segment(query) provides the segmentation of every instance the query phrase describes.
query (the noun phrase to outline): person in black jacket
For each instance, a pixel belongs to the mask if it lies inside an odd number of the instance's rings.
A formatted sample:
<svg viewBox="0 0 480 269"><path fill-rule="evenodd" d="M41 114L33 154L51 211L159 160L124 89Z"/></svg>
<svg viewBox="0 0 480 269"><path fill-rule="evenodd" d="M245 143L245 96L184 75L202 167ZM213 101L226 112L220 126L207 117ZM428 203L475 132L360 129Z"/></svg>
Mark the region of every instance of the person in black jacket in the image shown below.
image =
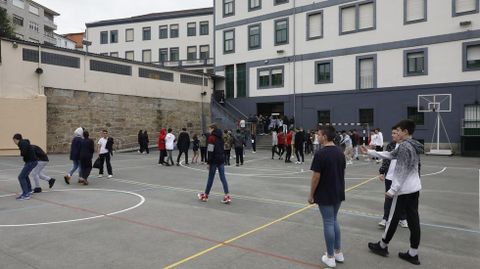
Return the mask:
<svg viewBox="0 0 480 269"><path fill-rule="evenodd" d="M221 130L217 128L216 124L212 123L209 127L210 135L208 138L208 155L207 160L209 172L206 189L205 188L205 192L197 194L199 201L205 202L208 200L208 196L212 187L214 178L218 168L220 179L222 183L224 191L224 197L221 203L227 204L231 202L231 198L229 194L228 184L225 176L224 161L224 144Z"/></svg>
<svg viewBox="0 0 480 269"><path fill-rule="evenodd" d="M139 151L137 152L142 153L144 152L144 144L143 131L141 130L140 129L137 136L139 147Z"/></svg>
<svg viewBox="0 0 480 269"><path fill-rule="evenodd" d="M146 154L149 154L149 139L147 130L146 129L143 133L143 145L144 149L146 152Z"/></svg>
<svg viewBox="0 0 480 269"><path fill-rule="evenodd" d="M42 192L42 190L40 186L40 179L48 182L49 184L49 188L52 188L56 180L56 179L50 177L45 175L43 172L43 170L48 163L49 161L47 154L38 146L34 145L32 145L35 155L37 159L37 166L33 169L31 173L35 183L34 193L38 193Z"/></svg>
<svg viewBox="0 0 480 269"><path fill-rule="evenodd" d="M80 161L81 171L80 178L78 182L79 183L84 185L88 185L89 184L88 179L92 169L92 160L94 153L95 149L94 142L93 140L89 138L89 132L85 131L83 135L85 137L84 138L81 145L80 152Z"/></svg>
<svg viewBox="0 0 480 269"><path fill-rule="evenodd" d="M79 166L80 162L79 161L79 156L81 144L83 137L83 129L84 128L80 127L74 131L74 137L71 144L70 156L70 160L72 160L73 164L73 168L64 176L65 182L66 184L70 184L70 182L71 178ZM81 170L80 168L79 173L80 175Z"/></svg>
<svg viewBox="0 0 480 269"><path fill-rule="evenodd" d="M295 136L294 140L295 146L295 152L297 160L296 164L299 164L304 163L304 150L305 134L303 130L304 129L300 127L296 133ZM301 162L300 159L300 155L301 157Z"/></svg>
<svg viewBox="0 0 480 269"><path fill-rule="evenodd" d="M22 190L22 194L15 199L19 200L29 200L32 192L31 183L29 177L29 175L33 169L37 166L37 159L34 152L29 140L23 139L22 135L17 133L13 136L13 140L15 144L19 147L21 155L25 164L18 177L20 185Z"/></svg>
<svg viewBox="0 0 480 269"><path fill-rule="evenodd" d="M184 152L185 154L185 164L188 165L188 151L190 147L190 139L189 135L186 130L186 128L182 128L182 130L179 135L177 142L177 147L179 151L179 154L177 158L177 166L179 166L180 160L181 157Z"/></svg>

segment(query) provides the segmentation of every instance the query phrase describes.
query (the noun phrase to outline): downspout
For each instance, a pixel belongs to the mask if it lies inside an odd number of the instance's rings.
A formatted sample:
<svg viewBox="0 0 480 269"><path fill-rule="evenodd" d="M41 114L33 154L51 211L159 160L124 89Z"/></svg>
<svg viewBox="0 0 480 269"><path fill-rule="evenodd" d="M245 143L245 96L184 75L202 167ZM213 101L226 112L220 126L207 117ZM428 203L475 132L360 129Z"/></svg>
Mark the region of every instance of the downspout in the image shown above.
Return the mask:
<svg viewBox="0 0 480 269"><path fill-rule="evenodd" d="M42 56L41 58L42 51L41 49L41 45L39 42L38 47L38 60L36 74L37 72L37 82L38 92L39 96L43 96L45 94L42 92L41 85L41 73L38 71L42 70L41 67Z"/></svg>
<svg viewBox="0 0 480 269"><path fill-rule="evenodd" d="M296 115L296 0L293 0L293 6L294 4L293 13L293 116L295 120L295 122L298 122Z"/></svg>

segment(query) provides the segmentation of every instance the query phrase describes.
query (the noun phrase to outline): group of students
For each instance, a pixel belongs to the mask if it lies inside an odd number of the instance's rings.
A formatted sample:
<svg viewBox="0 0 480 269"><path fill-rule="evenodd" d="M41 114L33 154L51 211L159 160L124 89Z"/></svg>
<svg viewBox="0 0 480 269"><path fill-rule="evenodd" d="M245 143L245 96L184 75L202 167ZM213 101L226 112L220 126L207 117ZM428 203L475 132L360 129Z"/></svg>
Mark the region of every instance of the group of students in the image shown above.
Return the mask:
<svg viewBox="0 0 480 269"><path fill-rule="evenodd" d="M157 142L158 142L158 149L160 154L158 164L165 166L172 166L175 164L173 160L173 151L176 145L179 152L177 157L176 164L178 167L180 164L180 159L184 153L185 157L185 165L189 165L188 153L192 144L193 150L193 155L191 163L198 163L199 149L201 153L201 162L202 164L206 162L206 153L207 149L206 140L206 134L202 134L200 137L196 134L194 134L192 140L191 140L186 128L182 128L182 130L179 134L177 139L170 127L168 130L166 128L162 128L159 135Z"/></svg>
<svg viewBox="0 0 480 269"><path fill-rule="evenodd" d="M383 164L379 171L379 178L385 181L385 188L384 217L381 223L384 231L380 241L368 243L368 247L372 253L385 257L389 255L388 246L394 235L400 221L406 219L410 233L410 248L405 252L401 252L397 255L402 259L419 266L418 248L420 243L420 223L418 210L419 194L421 189L420 172L420 155L423 151L423 145L412 138L416 126L412 120L403 120L392 127L392 143L387 147L387 151L378 151L378 148L374 149L374 145L360 146L361 152L372 157L383 159ZM310 168L313 172L308 200L310 204L318 204L323 221L324 235L327 251L322 257L322 262L329 267L336 267L336 263L342 263L346 260L342 251L340 226L337 217L341 204L345 199L345 171L347 162L342 149L335 142L336 132L334 126L321 126L317 133L322 147L316 152Z"/></svg>
<svg viewBox="0 0 480 269"><path fill-rule="evenodd" d="M144 154L142 153L149 154L149 138L147 130L139 130L138 135L139 153Z"/></svg>
<svg viewBox="0 0 480 269"><path fill-rule="evenodd" d="M287 133L284 133L283 128L273 129L269 130L272 137L272 159L274 159L276 154L279 160L283 160L283 155L285 152L285 163L292 163L291 159L292 153L294 150L297 159L296 164L301 164L305 162L304 147L305 142L306 142L304 130L301 127L296 129L291 128Z"/></svg>

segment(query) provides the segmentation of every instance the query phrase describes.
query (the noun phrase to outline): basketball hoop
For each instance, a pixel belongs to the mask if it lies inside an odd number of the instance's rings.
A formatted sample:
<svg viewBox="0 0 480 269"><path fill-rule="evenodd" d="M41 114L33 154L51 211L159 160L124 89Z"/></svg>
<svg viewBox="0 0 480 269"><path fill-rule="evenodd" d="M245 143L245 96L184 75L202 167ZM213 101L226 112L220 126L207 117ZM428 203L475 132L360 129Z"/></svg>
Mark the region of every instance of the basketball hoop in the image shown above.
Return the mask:
<svg viewBox="0 0 480 269"><path fill-rule="evenodd" d="M437 118L434 130L432 137L432 142L430 147L430 151L425 154L434 155L439 155L448 156L453 155L453 152L450 140L444 124L440 113L447 113L451 112L452 106L452 94L434 94L432 95L418 95L418 112L428 113L432 112L437 113ZM449 147L451 149L440 149L440 134L442 128L444 132L448 141ZM436 135L436 149L433 149L434 141Z"/></svg>

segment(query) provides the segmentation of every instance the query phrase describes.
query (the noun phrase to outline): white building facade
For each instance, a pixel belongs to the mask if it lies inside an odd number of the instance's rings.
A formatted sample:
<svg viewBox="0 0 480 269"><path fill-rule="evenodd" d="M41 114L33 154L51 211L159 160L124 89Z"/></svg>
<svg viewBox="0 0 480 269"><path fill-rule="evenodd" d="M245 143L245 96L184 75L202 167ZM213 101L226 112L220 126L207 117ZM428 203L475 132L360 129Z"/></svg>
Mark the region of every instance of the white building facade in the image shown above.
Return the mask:
<svg viewBox="0 0 480 269"><path fill-rule="evenodd" d="M157 64L167 67L179 67L188 69L208 71L213 72L213 8L208 8L149 14L135 17L103 21L86 24L86 39L93 44L87 49L91 52L138 61Z"/></svg>
<svg viewBox="0 0 480 269"><path fill-rule="evenodd" d="M453 94L454 111L445 115L446 125L451 125L454 143L459 143L461 138L460 122L472 108L480 110L480 25L479 0L327 0L321 1L301 0L215 0L215 20L216 74L225 77L224 83L217 83L217 89L224 90L228 102L238 108L245 114L269 114L273 112L295 117L297 125L312 129L319 123L352 122L362 122L388 130L397 120L408 117L416 119L421 139L427 140L433 118L430 114L419 113L417 109L417 94Z"/></svg>
<svg viewBox="0 0 480 269"><path fill-rule="evenodd" d="M54 36L54 31L58 28L53 19L60 14L31 0L0 0L0 8L6 9L8 14L11 18L16 36L20 39L27 41L44 44L54 45L56 44L56 40Z"/></svg>
<svg viewBox="0 0 480 269"><path fill-rule="evenodd" d="M56 46L62 48L75 50L76 48L76 44L74 41L67 38L63 36L58 34L54 34L54 36L56 40Z"/></svg>

